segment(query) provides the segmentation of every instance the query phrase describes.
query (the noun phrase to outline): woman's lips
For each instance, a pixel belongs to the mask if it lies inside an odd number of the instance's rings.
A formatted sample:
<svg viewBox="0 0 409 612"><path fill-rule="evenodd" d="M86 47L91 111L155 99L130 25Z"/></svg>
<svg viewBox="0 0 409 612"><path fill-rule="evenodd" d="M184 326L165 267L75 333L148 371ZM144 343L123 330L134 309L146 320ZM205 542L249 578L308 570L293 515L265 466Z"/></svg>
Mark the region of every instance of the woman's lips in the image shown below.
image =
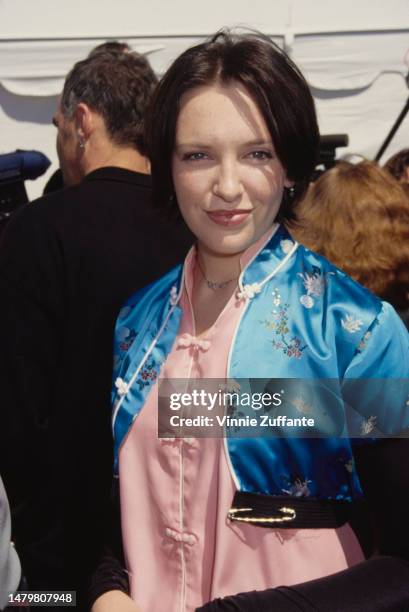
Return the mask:
<svg viewBox="0 0 409 612"><path fill-rule="evenodd" d="M227 211L220 210L216 211L207 211L207 214L211 221L212 221L218 225L227 226L235 226L239 225L245 221L251 212L250 210L241 210Z"/></svg>

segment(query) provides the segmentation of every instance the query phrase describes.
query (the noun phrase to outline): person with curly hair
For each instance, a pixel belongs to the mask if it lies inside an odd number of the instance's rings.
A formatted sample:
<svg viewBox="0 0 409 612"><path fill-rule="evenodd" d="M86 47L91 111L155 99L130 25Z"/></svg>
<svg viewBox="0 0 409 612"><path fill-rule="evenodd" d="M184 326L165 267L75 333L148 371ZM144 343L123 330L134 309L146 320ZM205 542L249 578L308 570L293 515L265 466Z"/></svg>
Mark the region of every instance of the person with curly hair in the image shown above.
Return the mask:
<svg viewBox="0 0 409 612"><path fill-rule="evenodd" d="M393 176L400 182L409 184L409 148L405 148L395 154L385 163L384 168Z"/></svg>
<svg viewBox="0 0 409 612"><path fill-rule="evenodd" d="M409 198L400 184L386 171L373 162L365 160L357 164L342 161L321 176L309 189L306 196L297 208L297 223L292 226L292 233L300 242L312 250L321 254L375 294L389 302L398 310L405 322L409 324Z"/></svg>

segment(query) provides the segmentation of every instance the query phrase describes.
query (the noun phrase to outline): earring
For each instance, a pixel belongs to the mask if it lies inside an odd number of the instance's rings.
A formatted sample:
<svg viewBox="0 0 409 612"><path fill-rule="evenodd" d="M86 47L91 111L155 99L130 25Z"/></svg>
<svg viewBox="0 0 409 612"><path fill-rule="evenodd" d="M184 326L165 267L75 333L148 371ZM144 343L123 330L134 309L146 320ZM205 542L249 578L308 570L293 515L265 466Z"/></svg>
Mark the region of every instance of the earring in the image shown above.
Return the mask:
<svg viewBox="0 0 409 612"><path fill-rule="evenodd" d="M174 206L176 203L176 194L173 192L169 197L168 202L169 206Z"/></svg>
<svg viewBox="0 0 409 612"><path fill-rule="evenodd" d="M294 199L295 194L295 190L294 186L288 188L288 192L290 199Z"/></svg>
<svg viewBox="0 0 409 612"><path fill-rule="evenodd" d="M79 148L81 149L85 149L85 146L86 142L84 138L82 137L80 137L79 140Z"/></svg>

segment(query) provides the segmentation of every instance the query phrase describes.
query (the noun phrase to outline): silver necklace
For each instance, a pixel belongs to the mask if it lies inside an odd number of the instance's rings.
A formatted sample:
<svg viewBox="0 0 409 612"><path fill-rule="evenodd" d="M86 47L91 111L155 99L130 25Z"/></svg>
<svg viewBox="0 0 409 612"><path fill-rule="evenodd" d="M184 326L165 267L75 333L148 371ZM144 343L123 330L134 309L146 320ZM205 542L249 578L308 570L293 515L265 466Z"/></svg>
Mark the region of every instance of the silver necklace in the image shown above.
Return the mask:
<svg viewBox="0 0 409 612"><path fill-rule="evenodd" d="M209 289L210 289L214 291L225 288L227 286L232 282L238 279L238 277L235 277L225 281L221 282L212 281L207 278L202 267L200 263L199 258L197 258L197 262L202 275Z"/></svg>

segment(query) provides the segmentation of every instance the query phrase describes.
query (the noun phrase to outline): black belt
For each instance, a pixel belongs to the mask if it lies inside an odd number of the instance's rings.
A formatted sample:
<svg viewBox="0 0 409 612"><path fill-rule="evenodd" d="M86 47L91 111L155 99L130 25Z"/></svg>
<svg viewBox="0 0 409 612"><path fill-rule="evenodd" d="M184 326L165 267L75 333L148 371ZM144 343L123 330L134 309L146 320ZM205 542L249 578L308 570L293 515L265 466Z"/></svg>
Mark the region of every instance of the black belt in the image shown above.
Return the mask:
<svg viewBox="0 0 409 612"><path fill-rule="evenodd" d="M340 527L347 522L351 507L351 503L342 501L322 500L307 497L273 496L261 494L241 492L237 491L228 514L230 520L252 524L259 527L301 529L332 528Z"/></svg>

